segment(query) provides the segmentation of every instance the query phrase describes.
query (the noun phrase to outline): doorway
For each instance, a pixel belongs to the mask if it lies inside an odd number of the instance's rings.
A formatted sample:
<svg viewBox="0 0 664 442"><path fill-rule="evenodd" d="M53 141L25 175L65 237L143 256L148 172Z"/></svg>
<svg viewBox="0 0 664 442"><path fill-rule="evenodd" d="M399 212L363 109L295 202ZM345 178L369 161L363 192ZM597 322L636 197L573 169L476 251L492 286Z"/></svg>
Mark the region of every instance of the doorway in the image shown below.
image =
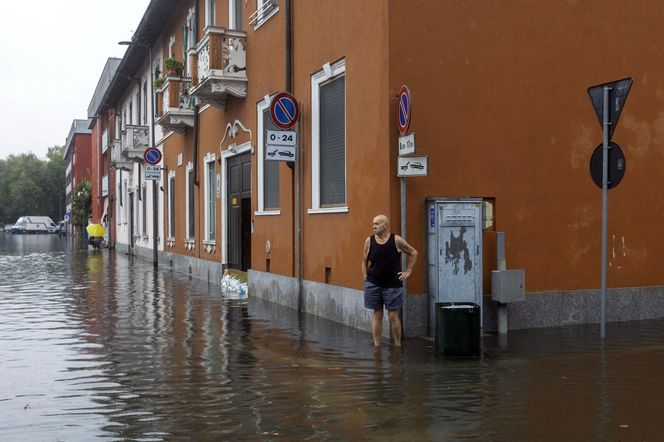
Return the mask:
<svg viewBox="0 0 664 442"><path fill-rule="evenodd" d="M129 195L129 232L128 245L130 254L133 251L134 241L134 192L130 192Z"/></svg>
<svg viewBox="0 0 664 442"><path fill-rule="evenodd" d="M251 262L251 161L250 152L239 154L226 159L227 195L226 199L228 235L227 242L227 264L229 268L245 271L249 269Z"/></svg>

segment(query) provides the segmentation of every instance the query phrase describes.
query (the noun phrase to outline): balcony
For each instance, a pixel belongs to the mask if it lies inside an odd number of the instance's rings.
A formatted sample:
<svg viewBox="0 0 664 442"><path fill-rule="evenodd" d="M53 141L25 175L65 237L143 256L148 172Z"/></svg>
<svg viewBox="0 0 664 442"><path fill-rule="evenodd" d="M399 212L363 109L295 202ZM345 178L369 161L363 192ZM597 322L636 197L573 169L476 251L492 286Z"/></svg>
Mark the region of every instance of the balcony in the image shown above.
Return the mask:
<svg viewBox="0 0 664 442"><path fill-rule="evenodd" d="M133 163L122 156L122 144L121 139L115 139L111 146L111 162L113 167L117 170L125 170L129 171L133 170Z"/></svg>
<svg viewBox="0 0 664 442"><path fill-rule="evenodd" d="M206 27L205 35L194 50L190 52L192 85L189 93L204 102L223 108L227 100L232 97L241 98L246 98L247 92L246 53L246 32L231 30L215 27Z"/></svg>
<svg viewBox="0 0 664 442"><path fill-rule="evenodd" d="M161 88L157 90L156 95L157 104L156 107L157 123L165 130L170 130L178 132L183 132L188 127L193 127L194 123L194 109L195 99L189 93L190 79L185 77L168 76Z"/></svg>
<svg viewBox="0 0 664 442"><path fill-rule="evenodd" d="M143 155L149 144L149 128L146 126L130 125L126 125L121 134L121 156L126 159L132 161L143 161Z"/></svg>

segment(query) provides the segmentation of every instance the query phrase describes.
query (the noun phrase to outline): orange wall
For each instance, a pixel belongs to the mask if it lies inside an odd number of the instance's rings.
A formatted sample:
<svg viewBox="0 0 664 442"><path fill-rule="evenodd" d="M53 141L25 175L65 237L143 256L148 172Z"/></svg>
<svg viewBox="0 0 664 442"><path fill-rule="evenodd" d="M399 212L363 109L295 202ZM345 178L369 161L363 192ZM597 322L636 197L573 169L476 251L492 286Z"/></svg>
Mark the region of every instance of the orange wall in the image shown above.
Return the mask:
<svg viewBox="0 0 664 442"><path fill-rule="evenodd" d="M602 133L586 93L587 87L633 75L635 82L613 139L626 151L627 172L622 184L609 192L608 279L610 287L664 285L661 269L664 239L655 232L664 203L652 195L664 180L660 165L664 160L664 118L661 110L664 100L660 38L664 9L651 2L435 2L397 0L389 3L390 31L390 96L404 83L411 88L414 109L411 130L417 134L417 154L430 155L430 177L409 179L409 226L421 225L424 198L429 195L491 197L496 198L496 231L505 231L508 268L526 268L527 291L597 288L600 284L601 192L589 178L588 163L592 151L602 140ZM416 248L423 246L423 233L410 230ZM397 117L393 99L390 105L390 123ZM396 134L391 130L390 145L397 143ZM495 268L495 261L485 261L485 267ZM494 241L493 235L485 235L486 241Z"/></svg>

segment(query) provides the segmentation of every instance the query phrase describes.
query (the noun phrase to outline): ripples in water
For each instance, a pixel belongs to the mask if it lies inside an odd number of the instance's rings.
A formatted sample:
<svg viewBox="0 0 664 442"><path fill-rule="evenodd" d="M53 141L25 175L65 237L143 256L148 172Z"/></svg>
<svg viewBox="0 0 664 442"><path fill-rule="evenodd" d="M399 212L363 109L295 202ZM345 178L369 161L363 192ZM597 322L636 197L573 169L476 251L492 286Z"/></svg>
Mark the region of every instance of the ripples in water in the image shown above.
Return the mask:
<svg viewBox="0 0 664 442"><path fill-rule="evenodd" d="M661 431L659 411L664 388L658 380L664 361L664 321L609 324L607 344L601 346L596 326L510 332L508 344L493 336L485 336L483 358L470 360L445 360L434 356L430 340L409 339L402 350L386 347L374 351L368 334L256 299L243 302L220 300L219 288L164 270L155 274L150 264L118 254L80 250L75 243L52 236L5 236L0 237L0 380L0 440L89 440L97 437L113 440L333 439L458 440L657 440Z"/></svg>

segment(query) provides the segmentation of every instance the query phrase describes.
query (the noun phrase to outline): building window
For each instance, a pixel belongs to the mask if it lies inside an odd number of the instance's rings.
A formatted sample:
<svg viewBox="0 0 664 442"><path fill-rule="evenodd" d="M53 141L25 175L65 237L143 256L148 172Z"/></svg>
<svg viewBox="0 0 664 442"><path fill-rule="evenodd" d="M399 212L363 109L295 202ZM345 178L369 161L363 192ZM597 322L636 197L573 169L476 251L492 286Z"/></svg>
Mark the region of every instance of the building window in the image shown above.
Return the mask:
<svg viewBox="0 0 664 442"><path fill-rule="evenodd" d="M214 241L216 234L216 172L215 167L216 157L214 153L210 153L204 158L206 172L205 177L205 230L206 234L205 236L207 241Z"/></svg>
<svg viewBox="0 0 664 442"><path fill-rule="evenodd" d="M136 106L137 116L137 124L140 124L141 120L141 102L142 104L141 95L141 89L139 85L137 92L136 97L137 108Z"/></svg>
<svg viewBox="0 0 664 442"><path fill-rule="evenodd" d="M133 101L130 101L129 106L129 114L128 125L132 125L133 123Z"/></svg>
<svg viewBox="0 0 664 442"><path fill-rule="evenodd" d="M270 101L263 100L257 106L258 138L258 192L258 214L279 214L280 203L279 198L279 161L271 160L267 159L266 152L267 130L279 130L273 123L269 114Z"/></svg>
<svg viewBox="0 0 664 442"><path fill-rule="evenodd" d="M206 0L206 26L214 26L215 24L216 10L216 1L214 0ZM234 0L229 0L232 1Z"/></svg>
<svg viewBox="0 0 664 442"><path fill-rule="evenodd" d="M242 0L229 0L229 29L238 30L242 30L242 18L243 14L242 7Z"/></svg>
<svg viewBox="0 0 664 442"><path fill-rule="evenodd" d="M122 190L121 175L121 171L120 173L120 178L118 181L117 191L116 206L116 224L121 226L123 214L122 207Z"/></svg>
<svg viewBox="0 0 664 442"><path fill-rule="evenodd" d="M175 171L169 171L168 178L168 234L169 238L175 238L175 191Z"/></svg>
<svg viewBox="0 0 664 442"><path fill-rule="evenodd" d="M193 7L188 10L188 12L183 29L183 49L182 60L187 61L187 54L188 50L195 47L196 43L196 24L195 11Z"/></svg>
<svg viewBox="0 0 664 442"><path fill-rule="evenodd" d="M148 112L147 111L148 95L147 80L144 80L143 85L143 113L142 111L143 119L143 125L147 125L147 116Z"/></svg>
<svg viewBox="0 0 664 442"><path fill-rule="evenodd" d="M128 193L128 185L126 180L124 180L124 187L123 192L124 196L128 199L129 203L130 204L124 205L124 212L123 223L127 225L127 221L129 218L129 212L130 208L129 207L132 202L129 198Z"/></svg>
<svg viewBox="0 0 664 442"><path fill-rule="evenodd" d="M332 65L326 64L323 69L312 76L312 207L308 213L325 212L348 212L346 197L346 152L345 129L345 60L340 60Z"/></svg>
<svg viewBox="0 0 664 442"><path fill-rule="evenodd" d="M168 58L173 58L174 56L174 48L173 50L175 43L175 37L176 36L172 35L169 37L168 50Z"/></svg>
<svg viewBox="0 0 664 442"><path fill-rule="evenodd" d="M270 18L277 13L279 9L278 4L278 0L256 0L256 10L249 18L249 24L254 27L254 30L258 28Z"/></svg>
<svg viewBox="0 0 664 442"><path fill-rule="evenodd" d="M142 234L147 237L147 188L145 184L143 184L142 189L142 198L141 202L142 208Z"/></svg>
<svg viewBox="0 0 664 442"><path fill-rule="evenodd" d="M186 167L187 184L186 191L186 205L187 203L186 211L186 238L192 240L195 238L195 208L194 191L195 179L193 167L193 163L189 162Z"/></svg>

